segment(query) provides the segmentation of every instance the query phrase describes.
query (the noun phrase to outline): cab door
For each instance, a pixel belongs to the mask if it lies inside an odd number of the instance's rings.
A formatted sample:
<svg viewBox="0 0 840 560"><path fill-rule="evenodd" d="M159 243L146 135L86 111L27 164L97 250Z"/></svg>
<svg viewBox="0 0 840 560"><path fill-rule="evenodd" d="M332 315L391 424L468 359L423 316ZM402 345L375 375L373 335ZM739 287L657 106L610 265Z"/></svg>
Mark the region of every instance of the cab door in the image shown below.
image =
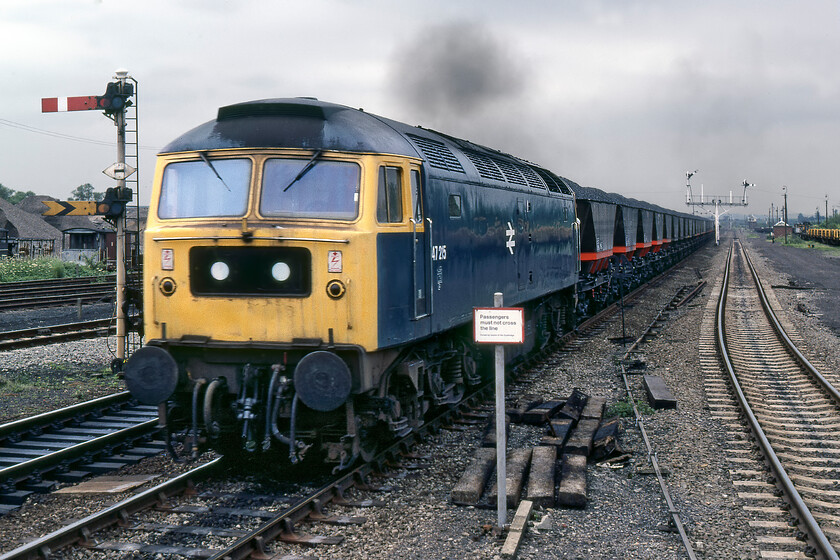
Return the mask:
<svg viewBox="0 0 840 560"><path fill-rule="evenodd" d="M414 310L414 318L419 319L430 315L432 310L430 296L430 275L431 267L428 261L430 257L429 240L431 225L426 223L425 217L421 176L419 168L412 167L410 171L411 213L412 235L413 239L412 246L412 270Z"/></svg>

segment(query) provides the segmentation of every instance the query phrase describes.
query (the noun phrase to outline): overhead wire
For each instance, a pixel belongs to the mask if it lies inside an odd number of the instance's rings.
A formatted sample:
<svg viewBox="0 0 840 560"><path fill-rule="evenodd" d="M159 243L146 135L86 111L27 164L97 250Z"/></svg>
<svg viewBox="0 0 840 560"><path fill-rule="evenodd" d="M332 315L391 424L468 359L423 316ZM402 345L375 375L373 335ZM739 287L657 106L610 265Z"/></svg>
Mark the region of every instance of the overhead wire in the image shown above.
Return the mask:
<svg viewBox="0 0 840 560"><path fill-rule="evenodd" d="M76 136L37 128L31 126L6 119L0 118L0 125L22 130L33 133L71 141L112 147L114 145L113 141L104 141ZM140 149L146 150L159 151L161 148L149 146L139 146Z"/></svg>

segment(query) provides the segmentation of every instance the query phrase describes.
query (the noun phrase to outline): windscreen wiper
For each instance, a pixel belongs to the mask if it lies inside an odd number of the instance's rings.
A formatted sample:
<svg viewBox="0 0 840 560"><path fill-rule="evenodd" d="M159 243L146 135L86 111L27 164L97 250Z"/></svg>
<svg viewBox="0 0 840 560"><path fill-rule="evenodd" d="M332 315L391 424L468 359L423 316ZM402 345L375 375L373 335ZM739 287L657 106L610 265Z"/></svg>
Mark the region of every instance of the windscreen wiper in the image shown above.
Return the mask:
<svg viewBox="0 0 840 560"><path fill-rule="evenodd" d="M212 171L230 193L231 190L222 178L206 154L206 151L201 151L197 153L201 159Z"/></svg>
<svg viewBox="0 0 840 560"><path fill-rule="evenodd" d="M312 157L300 171L292 180L282 191L285 192L295 183L303 177L315 164L318 157L322 154L323 150L318 149Z"/></svg>

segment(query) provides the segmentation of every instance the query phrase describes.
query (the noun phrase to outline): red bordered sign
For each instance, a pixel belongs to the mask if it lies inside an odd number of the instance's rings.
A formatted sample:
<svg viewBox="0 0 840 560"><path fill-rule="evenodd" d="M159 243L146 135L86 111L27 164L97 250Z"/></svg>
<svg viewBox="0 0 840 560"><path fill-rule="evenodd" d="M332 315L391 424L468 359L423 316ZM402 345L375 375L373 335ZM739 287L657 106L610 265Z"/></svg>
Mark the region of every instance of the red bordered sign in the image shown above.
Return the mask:
<svg viewBox="0 0 840 560"><path fill-rule="evenodd" d="M478 343L499 344L524 344L524 308L514 308L492 307L490 308L474 308L473 324L474 328L474 341Z"/></svg>

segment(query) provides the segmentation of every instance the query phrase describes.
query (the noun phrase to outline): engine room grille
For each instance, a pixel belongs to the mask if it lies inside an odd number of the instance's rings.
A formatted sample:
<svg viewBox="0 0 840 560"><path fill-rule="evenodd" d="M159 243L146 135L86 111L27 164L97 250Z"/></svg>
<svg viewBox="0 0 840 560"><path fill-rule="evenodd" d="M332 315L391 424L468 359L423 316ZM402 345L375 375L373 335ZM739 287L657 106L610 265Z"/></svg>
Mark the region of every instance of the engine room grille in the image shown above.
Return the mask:
<svg viewBox="0 0 840 560"><path fill-rule="evenodd" d="M570 190L560 179L555 177L546 170L539 168L533 168L545 182L551 192L568 194L572 194Z"/></svg>
<svg viewBox="0 0 840 560"><path fill-rule="evenodd" d="M493 159L494 163L501 169L505 176L507 182L511 184L526 185L526 181L522 175L514 165L508 162L498 159Z"/></svg>
<svg viewBox="0 0 840 560"><path fill-rule="evenodd" d="M536 189L545 190L547 185L544 182L530 166L522 165L517 167L526 180L529 186Z"/></svg>
<svg viewBox="0 0 840 560"><path fill-rule="evenodd" d="M491 158L475 152L466 151L464 152L473 164L481 177L488 179L496 180L501 182L505 182L505 176Z"/></svg>
<svg viewBox="0 0 840 560"><path fill-rule="evenodd" d="M430 166L440 169L461 173L465 173L461 164L455 156L446 145L441 142L411 134L406 135L418 146L427 159Z"/></svg>

